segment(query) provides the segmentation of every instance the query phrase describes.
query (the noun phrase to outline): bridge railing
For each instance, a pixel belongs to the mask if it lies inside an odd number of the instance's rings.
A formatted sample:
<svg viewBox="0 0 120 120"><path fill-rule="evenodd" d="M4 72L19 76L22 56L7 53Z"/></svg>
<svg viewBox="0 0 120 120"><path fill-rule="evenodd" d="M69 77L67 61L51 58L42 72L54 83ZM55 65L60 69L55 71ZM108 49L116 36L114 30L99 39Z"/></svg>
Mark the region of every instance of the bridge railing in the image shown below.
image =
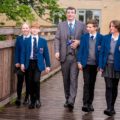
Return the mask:
<svg viewBox="0 0 120 120"><path fill-rule="evenodd" d="M16 75L14 73L14 50L15 40L15 36L20 34L20 28L3 27L1 28L0 29L0 35L4 36L5 40L0 41L0 106L3 105L4 105L10 101L10 100L16 96L16 86L17 82ZM52 74L59 69L59 62L55 59L54 54L54 38L56 30L56 28L54 27L50 27L46 28L41 28L40 31L41 36L45 37L47 39L48 43L49 50L51 63L51 72L47 75L48 77L52 72ZM45 76L46 77L46 75L43 71L42 76L42 78L43 80Z"/></svg>

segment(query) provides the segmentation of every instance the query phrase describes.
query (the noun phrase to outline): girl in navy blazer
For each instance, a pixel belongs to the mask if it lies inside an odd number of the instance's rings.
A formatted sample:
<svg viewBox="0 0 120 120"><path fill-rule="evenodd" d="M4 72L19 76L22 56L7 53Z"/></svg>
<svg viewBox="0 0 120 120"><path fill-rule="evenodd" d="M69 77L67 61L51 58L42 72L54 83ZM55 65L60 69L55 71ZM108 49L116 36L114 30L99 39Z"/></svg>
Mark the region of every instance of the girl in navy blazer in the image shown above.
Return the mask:
<svg viewBox="0 0 120 120"><path fill-rule="evenodd" d="M21 104L21 98L22 88L24 80L24 76L25 77L26 91L25 99L24 100L23 104L26 104L24 105L28 104L29 100L29 82L27 78L28 78L27 73L28 72L23 73L23 71L22 73L20 69L21 63L21 59L22 49L24 42L24 41L26 37L30 37L30 28L28 24L27 23L23 23L22 27L21 28L22 35L18 36L17 35L15 46L15 57L14 55L15 59L15 71L17 75L17 98L15 102L15 104L19 107Z"/></svg>
<svg viewBox="0 0 120 120"><path fill-rule="evenodd" d="M102 47L100 53L99 66L101 73L102 71L102 76L104 77L106 86L106 91L105 95L106 97L107 109L104 110L104 114L109 115L107 116L111 116L116 113L114 107L117 96L118 90L118 84L120 77L120 21L116 20L112 20L110 23L109 28L110 30L110 34L105 35L103 38Z"/></svg>

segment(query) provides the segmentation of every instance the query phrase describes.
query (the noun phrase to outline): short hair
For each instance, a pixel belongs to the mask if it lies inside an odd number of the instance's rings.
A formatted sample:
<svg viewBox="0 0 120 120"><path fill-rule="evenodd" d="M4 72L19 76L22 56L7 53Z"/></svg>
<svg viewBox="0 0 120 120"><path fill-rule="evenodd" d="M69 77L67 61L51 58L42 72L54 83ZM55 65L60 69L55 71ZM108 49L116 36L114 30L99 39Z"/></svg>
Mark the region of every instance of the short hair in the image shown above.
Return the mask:
<svg viewBox="0 0 120 120"><path fill-rule="evenodd" d="M70 6L71 7L67 7L66 12L66 14L68 10L74 10L76 14L76 9L75 8Z"/></svg>
<svg viewBox="0 0 120 120"><path fill-rule="evenodd" d="M30 29L30 24L28 22L24 22L21 26L21 28L25 25L27 25Z"/></svg>
<svg viewBox="0 0 120 120"><path fill-rule="evenodd" d="M33 22L32 21L31 27L40 28L40 26L39 22L35 22L37 21Z"/></svg>
<svg viewBox="0 0 120 120"><path fill-rule="evenodd" d="M90 20L86 23L89 24L93 24L93 27L98 27L98 24L97 20L93 19Z"/></svg>
<svg viewBox="0 0 120 120"><path fill-rule="evenodd" d="M114 26L118 31L119 33L120 31L120 20L112 20L109 25L110 28L111 24L112 22Z"/></svg>

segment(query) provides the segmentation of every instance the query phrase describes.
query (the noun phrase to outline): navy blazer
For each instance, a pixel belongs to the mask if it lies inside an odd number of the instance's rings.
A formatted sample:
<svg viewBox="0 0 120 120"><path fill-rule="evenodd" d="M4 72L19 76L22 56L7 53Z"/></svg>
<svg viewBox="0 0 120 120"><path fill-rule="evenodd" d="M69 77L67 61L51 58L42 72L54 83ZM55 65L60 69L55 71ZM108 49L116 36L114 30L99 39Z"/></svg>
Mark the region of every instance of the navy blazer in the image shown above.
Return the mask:
<svg viewBox="0 0 120 120"><path fill-rule="evenodd" d="M103 39L102 45L100 53L99 62L99 67L102 69L104 69L107 63L108 58L110 50L110 47L112 34L108 34L104 36ZM114 70L116 71L120 71L120 34L119 36L118 41L117 41L114 54Z"/></svg>
<svg viewBox="0 0 120 120"><path fill-rule="evenodd" d="M20 61L22 49L23 43L23 35L20 36L17 36L15 46L15 51L14 58L14 62L15 64L18 63L20 64L22 62Z"/></svg>
<svg viewBox="0 0 120 120"><path fill-rule="evenodd" d="M40 71L41 71L45 70L45 66L50 67L50 60L49 53L48 49L47 42L44 38L39 37L38 42L37 57L38 62L36 63L38 63L38 67ZM25 42L24 40L24 45L22 51L21 59L21 63L25 65L25 69L27 69L28 68L30 59L31 51L32 38L30 37L28 38L26 38Z"/></svg>
<svg viewBox="0 0 120 120"><path fill-rule="evenodd" d="M85 67L87 63L89 52L89 35L90 37L89 33L85 33L87 34L82 35L80 41L81 39L80 44L77 55L77 61L81 63L83 67ZM98 63L99 59L99 54L101 47L102 39L102 35L98 33L97 32L96 39L95 52L96 62L97 66L99 62Z"/></svg>

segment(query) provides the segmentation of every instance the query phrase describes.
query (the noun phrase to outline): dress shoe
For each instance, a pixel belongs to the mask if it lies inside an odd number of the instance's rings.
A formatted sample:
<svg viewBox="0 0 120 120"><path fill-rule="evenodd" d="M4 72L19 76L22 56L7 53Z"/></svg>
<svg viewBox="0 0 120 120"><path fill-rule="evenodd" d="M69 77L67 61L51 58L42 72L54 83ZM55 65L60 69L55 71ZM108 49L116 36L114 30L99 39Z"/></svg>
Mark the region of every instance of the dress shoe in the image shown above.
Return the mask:
<svg viewBox="0 0 120 120"><path fill-rule="evenodd" d="M64 105L65 108L68 107L68 101L66 101Z"/></svg>
<svg viewBox="0 0 120 120"><path fill-rule="evenodd" d="M16 106L19 107L20 107L21 103L21 100L19 99L18 98L15 102Z"/></svg>
<svg viewBox="0 0 120 120"><path fill-rule="evenodd" d="M90 112L90 110L88 106L89 105L83 105L82 110L82 111L86 112Z"/></svg>
<svg viewBox="0 0 120 120"><path fill-rule="evenodd" d="M113 105L111 108L112 113L115 114L116 114L114 107Z"/></svg>
<svg viewBox="0 0 120 120"><path fill-rule="evenodd" d="M23 105L28 105L29 103L29 99L25 99L23 103Z"/></svg>
<svg viewBox="0 0 120 120"><path fill-rule="evenodd" d="M107 110L104 110L104 114L110 116L114 115L115 113L116 112L109 109L105 109Z"/></svg>
<svg viewBox="0 0 120 120"><path fill-rule="evenodd" d="M92 111L90 112L94 111L93 105L91 105L87 108L89 108L89 112Z"/></svg>
<svg viewBox="0 0 120 120"><path fill-rule="evenodd" d="M35 104L33 103L32 103L27 107L30 109L34 109L35 108Z"/></svg>
<svg viewBox="0 0 120 120"><path fill-rule="evenodd" d="M74 105L72 103L68 103L68 108L70 112L72 112L74 108Z"/></svg>
<svg viewBox="0 0 120 120"><path fill-rule="evenodd" d="M115 114L116 114L115 110L112 110L112 113Z"/></svg>
<svg viewBox="0 0 120 120"><path fill-rule="evenodd" d="M36 108L40 108L41 107L41 103L38 99L36 102Z"/></svg>

